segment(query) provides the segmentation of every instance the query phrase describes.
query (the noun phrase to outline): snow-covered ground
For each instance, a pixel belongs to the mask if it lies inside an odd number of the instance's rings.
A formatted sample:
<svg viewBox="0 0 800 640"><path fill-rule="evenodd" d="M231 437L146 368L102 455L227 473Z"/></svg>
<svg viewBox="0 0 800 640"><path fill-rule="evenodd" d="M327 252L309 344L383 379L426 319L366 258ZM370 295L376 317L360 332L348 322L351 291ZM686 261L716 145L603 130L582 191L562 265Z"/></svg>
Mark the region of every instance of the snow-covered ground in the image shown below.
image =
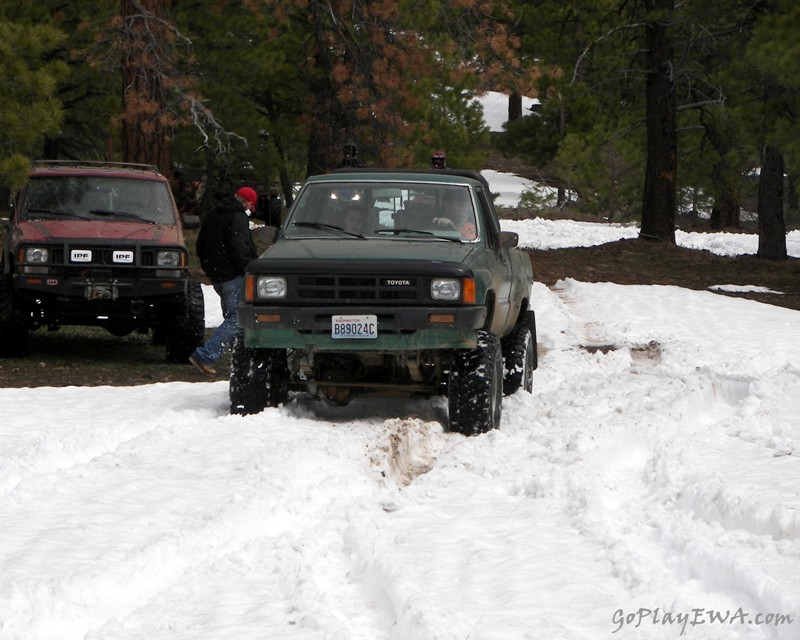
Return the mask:
<svg viewBox="0 0 800 640"><path fill-rule="evenodd" d="M506 398L501 429L472 439L444 431L445 401L360 400L338 409L298 395L286 406L246 417L229 416L226 382L169 383L130 387L0 389L0 639L89 639L465 640L657 638L798 640L800 633L800 313L759 303L673 287L590 284L568 280L552 288L534 284L540 358L533 391ZM527 243L594 243L595 227L531 221L514 224ZM218 302L206 289L210 324L218 317ZM710 243L725 244L725 234L706 234Z"/></svg>

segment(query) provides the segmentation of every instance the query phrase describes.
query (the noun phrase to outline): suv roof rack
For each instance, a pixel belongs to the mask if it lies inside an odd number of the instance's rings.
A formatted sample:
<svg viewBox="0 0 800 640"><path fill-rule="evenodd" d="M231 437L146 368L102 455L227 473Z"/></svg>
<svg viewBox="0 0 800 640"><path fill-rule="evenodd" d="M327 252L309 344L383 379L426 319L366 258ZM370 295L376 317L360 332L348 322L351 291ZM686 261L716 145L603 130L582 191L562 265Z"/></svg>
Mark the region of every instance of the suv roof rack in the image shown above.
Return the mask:
<svg viewBox="0 0 800 640"><path fill-rule="evenodd" d="M83 167L118 169L128 168L129 169L137 169L152 172L161 175L156 166L142 163L132 163L105 161L71 160L36 160L32 163L37 167L54 167L58 166Z"/></svg>

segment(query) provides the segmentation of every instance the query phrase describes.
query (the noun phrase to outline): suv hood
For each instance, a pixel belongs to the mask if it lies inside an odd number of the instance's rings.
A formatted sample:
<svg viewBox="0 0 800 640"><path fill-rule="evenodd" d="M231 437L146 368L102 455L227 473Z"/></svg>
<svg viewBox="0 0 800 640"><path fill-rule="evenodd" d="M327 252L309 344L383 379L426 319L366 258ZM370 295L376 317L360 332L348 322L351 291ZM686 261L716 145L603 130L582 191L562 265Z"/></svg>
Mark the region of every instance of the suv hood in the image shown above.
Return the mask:
<svg viewBox="0 0 800 640"><path fill-rule="evenodd" d="M15 230L17 238L29 241L46 241L74 239L79 240L90 240L94 239L113 240L148 241L159 244L181 244L183 240L181 229L177 226L144 223L133 221L108 221L104 220L92 221L70 219L66 220L45 220L23 221L18 224Z"/></svg>
<svg viewBox="0 0 800 640"><path fill-rule="evenodd" d="M380 261L390 264L416 261L462 263L476 250L477 244L443 241L391 239L383 240L370 239L366 240L344 238L330 239L282 239L270 246L262 256L263 261L268 264L272 260L279 260L284 263L288 260L308 261L313 260L349 262L361 260L372 261Z"/></svg>

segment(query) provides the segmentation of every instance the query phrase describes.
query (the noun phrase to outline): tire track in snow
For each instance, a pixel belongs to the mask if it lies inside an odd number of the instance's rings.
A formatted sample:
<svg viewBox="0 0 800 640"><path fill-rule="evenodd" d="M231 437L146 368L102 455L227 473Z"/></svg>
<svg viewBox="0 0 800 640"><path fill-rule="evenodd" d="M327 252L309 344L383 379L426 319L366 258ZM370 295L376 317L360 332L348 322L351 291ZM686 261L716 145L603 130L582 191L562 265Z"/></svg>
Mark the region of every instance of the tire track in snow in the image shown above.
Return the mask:
<svg viewBox="0 0 800 640"><path fill-rule="evenodd" d="M78 388L74 387L30 390L32 397L41 398L43 393L48 395L40 401L48 406L59 406L59 412L43 415L35 409L36 401L30 403L27 411L23 413L4 405L4 395L0 389L0 415L15 416L3 426L4 438L0 439L0 495L8 501L16 489L28 479L40 478L76 465L85 465L95 458L111 452L154 429L167 426L176 418L175 409L182 413L191 405L196 410L198 419L209 410L208 395L188 383L172 383L175 389L173 406L166 404L155 405L146 387L114 388ZM131 396L140 396L141 413L127 417L119 409L130 405ZM20 397L26 390L13 389L14 403L20 403ZM54 401L47 399L52 394Z"/></svg>
<svg viewBox="0 0 800 640"><path fill-rule="evenodd" d="M191 595L216 584L224 600L226 580L251 581L261 595L268 594L277 608L273 613L301 631L316 626L315 615L331 619L349 597L349 605L362 599L364 611L374 611L374 617L359 613L340 628L360 628L362 637L374 637L376 621L390 615L361 591L356 579L349 588L323 584L328 573L315 571L315 563L340 564L342 573L348 572L349 553L343 541L347 512L352 505L380 491L364 456L365 444L347 428L316 426L275 431L264 428L265 416L219 418L216 432L196 433L189 411L186 419L147 432L108 453L57 472L38 482L32 477L27 484L28 495L13 508L14 522L26 522L28 529L14 532L0 543L0 552L6 559L0 589L0 627L15 637L46 637L47 629L62 628L61 638L81 638L94 629L116 629L110 637L119 637L130 620L146 626L149 603L162 602L179 611L193 600ZM100 557L73 558L61 565L42 567L30 549L44 557L59 558L58 548L79 549L83 538L87 549L107 549ZM244 450L232 452L219 444L233 427ZM275 551L297 566L289 574L273 563ZM241 574L249 559L260 566L259 574ZM233 623L234 602L228 610L218 612L218 619ZM331 460L341 460L342 473L318 473L331 467ZM360 468L365 482L353 486L354 468ZM120 533L120 539L99 540L109 529ZM64 516L65 505L79 505L76 513ZM31 492L36 485L52 491L49 495ZM361 433L368 443L380 434ZM0 524L8 514L0 510Z"/></svg>
<svg viewBox="0 0 800 640"><path fill-rule="evenodd" d="M664 346L655 340L645 345L626 345L618 327L609 327L581 315L580 306L570 292L557 289L553 292L573 326L562 332L572 338L572 347L589 353L575 358L599 365L592 371L574 372L575 388L570 412L600 419L584 455L601 469L596 496L586 490L585 503L576 510L576 523L585 536L603 543L615 573L624 579L638 606L658 606L653 593L670 600L670 584L682 583L681 593L693 592L685 587L696 580L696 601L673 603L678 607L751 607L754 612L800 612L800 602L788 587L797 579L784 571L782 558L800 556L797 533L798 513L782 508L780 500L773 506L741 498L747 491L746 474L734 464L723 478L718 468L732 459L745 443L763 449L765 462L796 496L796 484L790 480L800 476L797 460L773 456L773 444L741 425L752 419L750 380L734 375L723 375L701 368L689 372L676 366L663 366ZM609 408L627 384L640 387L644 381L649 392L632 394L633 404L612 406L623 425L627 414L636 418L619 429ZM754 637L791 638L797 627L761 628ZM717 456L705 455L712 443L720 449ZM741 455L741 460L753 460L753 451ZM739 483L743 495L730 492ZM646 593L652 602L640 602ZM629 362L621 351L627 346Z"/></svg>

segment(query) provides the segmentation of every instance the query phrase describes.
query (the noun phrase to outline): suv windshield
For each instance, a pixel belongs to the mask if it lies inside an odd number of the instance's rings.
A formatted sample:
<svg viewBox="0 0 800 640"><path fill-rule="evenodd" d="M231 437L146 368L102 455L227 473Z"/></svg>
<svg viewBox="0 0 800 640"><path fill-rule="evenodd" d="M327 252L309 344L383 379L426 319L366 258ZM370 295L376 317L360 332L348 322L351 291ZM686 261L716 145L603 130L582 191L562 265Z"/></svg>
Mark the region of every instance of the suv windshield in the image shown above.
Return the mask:
<svg viewBox="0 0 800 640"><path fill-rule="evenodd" d="M290 238L315 237L401 238L430 240L471 241L478 237L478 223L470 190L467 186L411 183L378 184L367 182L309 183L299 196L285 227L285 235Z"/></svg>
<svg viewBox="0 0 800 640"><path fill-rule="evenodd" d="M31 178L27 187L20 215L21 220L68 218L95 220L104 219L118 221L138 221L156 224L176 224L175 215L167 185L161 181L98 176L48 176Z"/></svg>

